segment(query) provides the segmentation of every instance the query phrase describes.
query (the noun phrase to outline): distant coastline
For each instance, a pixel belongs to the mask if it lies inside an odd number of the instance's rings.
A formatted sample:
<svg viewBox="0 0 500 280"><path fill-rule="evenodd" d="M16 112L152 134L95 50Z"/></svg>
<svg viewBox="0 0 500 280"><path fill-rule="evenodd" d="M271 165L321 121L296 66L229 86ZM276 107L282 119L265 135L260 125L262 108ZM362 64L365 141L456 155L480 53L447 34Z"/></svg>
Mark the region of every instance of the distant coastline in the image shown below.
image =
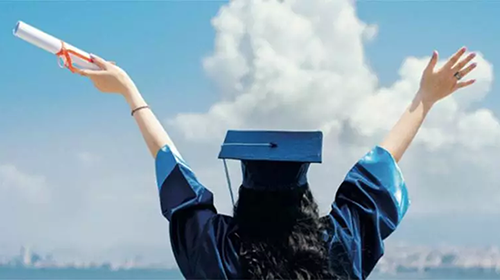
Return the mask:
<svg viewBox="0 0 500 280"><path fill-rule="evenodd" d="M370 279L469 279L500 279L500 249L496 247L430 247L398 245L391 247L377 265ZM159 262L155 263L144 261L142 257L137 256L126 259L102 262L77 260L77 259L62 261L49 254L42 255L27 247L22 247L18 255L0 258L0 279L184 279L174 263Z"/></svg>
<svg viewBox="0 0 500 280"><path fill-rule="evenodd" d="M98 279L102 280L107 279L113 280L124 279L141 279L145 280L154 279L184 279L180 271L176 269L145 268L113 269L107 266L99 267L76 268L74 267L56 267L44 268L26 267L0 266L0 279L21 279L46 280L53 279L57 280L62 279ZM500 279L500 275L494 271L481 269L448 268L450 269L432 269L425 271L402 270L394 274L384 274L376 271L367 279L372 280L401 280L432 279L436 280L447 279L465 279L469 280L496 279Z"/></svg>

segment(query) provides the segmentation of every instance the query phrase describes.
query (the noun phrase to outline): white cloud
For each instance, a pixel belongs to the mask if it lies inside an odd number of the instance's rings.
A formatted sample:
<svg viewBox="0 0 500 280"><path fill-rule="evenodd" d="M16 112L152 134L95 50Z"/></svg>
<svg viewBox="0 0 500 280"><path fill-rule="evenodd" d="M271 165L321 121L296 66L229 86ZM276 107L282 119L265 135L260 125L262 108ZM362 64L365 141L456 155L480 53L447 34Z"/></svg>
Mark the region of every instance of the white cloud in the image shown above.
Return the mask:
<svg viewBox="0 0 500 280"><path fill-rule="evenodd" d="M131 257L135 254L144 256L148 262L163 262L174 263L168 240L168 224L161 214L154 177L154 161L141 149L129 149L129 146L141 147L142 142L133 142L115 143L111 141L104 147L112 147L122 152L128 149L128 153L103 151L110 163L106 168L89 169L68 159L67 152L55 153L58 147L27 147L28 153L33 156L23 163L18 159L15 164L0 164L0 218L2 225L0 232L0 247L5 255L16 255L21 245L33 244L38 252L54 253L57 260L91 260L95 261L120 260ZM43 173L43 176L32 174L32 169L37 169L36 173ZM102 145L103 141L97 141Z"/></svg>
<svg viewBox="0 0 500 280"><path fill-rule="evenodd" d="M43 176L27 174L19 170L15 165L9 164L0 165L0 189L3 194L11 194L21 200L31 203L46 203L49 201L50 197L49 189L47 187L46 180Z"/></svg>
<svg viewBox="0 0 500 280"><path fill-rule="evenodd" d="M371 70L364 53L364 43L376 35L378 28L363 22L357 17L352 1L297 0L284 2L235 0L223 7L213 22L216 33L214 52L203 61L207 74L218 84L222 98L205 113L182 113L166 122L192 143L207 142L215 147L222 140L227 129L322 129L325 133L325 163L315 175L316 189L320 202L326 206L331 200L321 202L322 197L332 197L332 182L339 182L352 163L378 141L392 127L417 91L421 73L430 57L407 57L399 70L399 79L388 87L379 87L376 74ZM500 139L500 124L492 112L486 109L472 110L471 105L480 100L490 91L493 79L492 66L480 52L476 60L480 65L470 77L478 79L476 84L437 104L426 121L409 153L402 163L412 196L414 213L465 210L464 199L470 200L469 208L487 211L482 201L498 197L500 191L493 187L499 178L487 163L492 161ZM481 191L470 193L471 184L484 186ZM222 176L213 181L214 185L223 185ZM214 172L207 164L203 174ZM442 194L455 193L443 201ZM326 170L335 170L334 175Z"/></svg>

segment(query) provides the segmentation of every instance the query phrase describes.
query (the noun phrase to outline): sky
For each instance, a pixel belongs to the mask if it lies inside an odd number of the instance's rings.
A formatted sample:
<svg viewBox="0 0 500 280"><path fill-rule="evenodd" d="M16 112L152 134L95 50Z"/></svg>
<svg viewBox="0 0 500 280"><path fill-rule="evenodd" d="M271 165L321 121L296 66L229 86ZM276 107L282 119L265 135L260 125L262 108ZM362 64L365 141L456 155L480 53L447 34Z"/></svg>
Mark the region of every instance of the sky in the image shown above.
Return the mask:
<svg viewBox="0 0 500 280"><path fill-rule="evenodd" d="M436 105L401 163L412 201L409 212L397 231L388 241L414 244L499 245L500 190L496 156L500 151L500 98L497 92L496 65L500 64L500 42L494 28L500 23L496 13L500 7L497 1L379 1L319 0L261 1L235 0L230 2L219 1L0 1L0 50L3 66L0 70L0 255L15 255L23 244L60 258L121 259L139 255L149 260L174 263L168 237L168 223L161 215L152 160L122 96L98 93L90 82L59 67L54 56L13 36L12 29L17 21L21 20L87 51L114 61L129 73L150 105L198 176L215 195L216 205L220 213L231 214L230 200L221 163L217 159L218 150L227 129L279 129L302 130L319 129L324 132L324 164L311 167L310 182L322 212L326 214L338 186L351 166L382 139L409 103L418 86L421 73L434 49L438 50L443 61L462 45L478 53L478 68L472 76L478 83ZM233 182L240 180L238 165L233 162L230 167Z"/></svg>

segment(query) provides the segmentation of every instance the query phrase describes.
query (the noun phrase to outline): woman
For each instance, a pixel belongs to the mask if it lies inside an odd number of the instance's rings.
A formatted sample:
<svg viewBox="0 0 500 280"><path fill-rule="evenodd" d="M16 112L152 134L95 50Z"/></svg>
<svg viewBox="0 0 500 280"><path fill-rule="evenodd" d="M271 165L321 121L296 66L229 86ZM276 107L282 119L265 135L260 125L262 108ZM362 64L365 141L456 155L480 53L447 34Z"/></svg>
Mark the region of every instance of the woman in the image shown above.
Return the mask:
<svg viewBox="0 0 500 280"><path fill-rule="evenodd" d="M321 218L305 177L307 170L302 163L265 161L265 157L244 160L242 156L232 156L243 161L244 180L239 192L239 199L232 217L217 214L213 201L212 193L202 185L176 149L174 144L147 105L133 82L123 70L111 63L93 56L94 63L100 66L101 70L78 70L81 75L89 77L101 92L121 94L128 103L152 156L156 159L156 170L163 214L170 222L170 234L173 250L180 269L186 278L213 279L366 279L383 254L383 240L393 232L405 214L409 203L404 182L397 164L412 141L430 109L439 101L459 89L473 84L474 80L462 82L461 78L470 73L477 65L470 63L475 55L471 54L461 60L467 49L461 48L440 70L435 69L439 54L435 52L423 73L419 89L410 105L382 143L366 154L349 172L337 193L329 215ZM285 180L294 187L276 189ZM257 187L268 184L270 189ZM274 182L265 181L272 177Z"/></svg>

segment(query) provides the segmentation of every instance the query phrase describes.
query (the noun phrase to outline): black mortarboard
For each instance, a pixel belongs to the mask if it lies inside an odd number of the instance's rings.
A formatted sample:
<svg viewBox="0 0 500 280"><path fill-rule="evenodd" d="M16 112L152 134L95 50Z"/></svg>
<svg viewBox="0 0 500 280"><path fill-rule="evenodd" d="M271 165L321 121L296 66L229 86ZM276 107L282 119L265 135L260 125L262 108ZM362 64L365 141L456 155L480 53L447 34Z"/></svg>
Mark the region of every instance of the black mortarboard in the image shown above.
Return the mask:
<svg viewBox="0 0 500 280"><path fill-rule="evenodd" d="M321 163L322 157L322 132L318 131L297 132L289 131L239 131L229 130L219 153L219 159L229 159L240 160L242 164L243 178L242 186L248 188L259 190L282 190L300 186L307 184L307 171L310 163Z"/></svg>

